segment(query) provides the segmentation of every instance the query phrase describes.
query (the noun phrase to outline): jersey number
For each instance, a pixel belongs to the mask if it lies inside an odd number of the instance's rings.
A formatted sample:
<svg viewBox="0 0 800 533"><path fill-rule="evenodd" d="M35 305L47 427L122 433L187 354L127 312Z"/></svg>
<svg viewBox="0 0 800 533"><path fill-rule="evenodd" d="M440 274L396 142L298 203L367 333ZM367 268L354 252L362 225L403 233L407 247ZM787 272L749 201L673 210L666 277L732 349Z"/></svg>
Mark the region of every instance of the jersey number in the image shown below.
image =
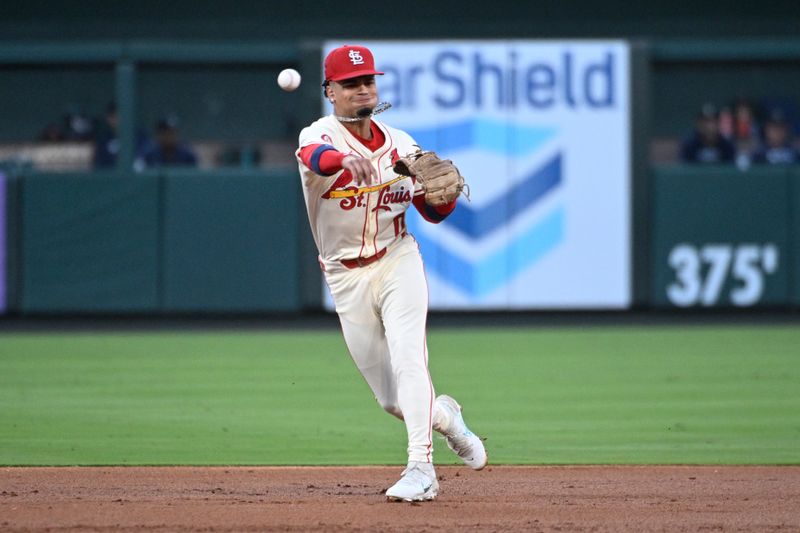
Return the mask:
<svg viewBox="0 0 800 533"><path fill-rule="evenodd" d="M400 213L402 214L397 215L393 220L395 236L405 236L407 232L405 218L405 213Z"/></svg>

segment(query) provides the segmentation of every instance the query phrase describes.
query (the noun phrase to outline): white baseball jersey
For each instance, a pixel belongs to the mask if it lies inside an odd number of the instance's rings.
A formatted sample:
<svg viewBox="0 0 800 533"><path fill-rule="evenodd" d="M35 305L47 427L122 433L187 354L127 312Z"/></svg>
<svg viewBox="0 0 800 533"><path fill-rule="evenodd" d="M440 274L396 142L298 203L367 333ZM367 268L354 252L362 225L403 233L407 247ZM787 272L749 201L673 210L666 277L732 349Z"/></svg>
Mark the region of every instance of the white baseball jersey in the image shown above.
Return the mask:
<svg viewBox="0 0 800 533"><path fill-rule="evenodd" d="M301 131L297 156L312 233L323 262L369 257L392 245L406 233L405 212L411 204L414 196L423 192L420 184L408 177L398 176L391 168L394 159L415 150L414 141L407 133L374 120L385 136L384 145L372 153L331 114L316 121ZM358 187L349 171L343 170L329 176L318 175L300 160L300 149L313 144L331 145L341 153L358 155L370 160L377 173L378 181L375 185Z"/></svg>

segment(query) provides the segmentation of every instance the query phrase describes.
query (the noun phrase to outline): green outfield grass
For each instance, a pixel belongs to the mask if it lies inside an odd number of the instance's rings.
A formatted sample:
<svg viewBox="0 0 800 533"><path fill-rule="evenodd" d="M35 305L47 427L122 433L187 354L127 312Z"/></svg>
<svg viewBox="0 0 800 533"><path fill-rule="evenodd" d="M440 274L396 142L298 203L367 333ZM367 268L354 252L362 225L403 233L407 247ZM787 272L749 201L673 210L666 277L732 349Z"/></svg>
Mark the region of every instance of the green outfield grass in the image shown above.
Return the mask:
<svg viewBox="0 0 800 533"><path fill-rule="evenodd" d="M129 333L125 334L0 334L0 465L137 464L399 464L405 461L405 427L380 409L348 356L339 331ZM548 464L607 463L800 463L800 327L770 327L614 327L534 329L433 329L429 334L431 372L438 392L447 392L461 401L473 430L485 436L492 463ZM454 464L458 461L437 438L436 457L439 464Z"/></svg>

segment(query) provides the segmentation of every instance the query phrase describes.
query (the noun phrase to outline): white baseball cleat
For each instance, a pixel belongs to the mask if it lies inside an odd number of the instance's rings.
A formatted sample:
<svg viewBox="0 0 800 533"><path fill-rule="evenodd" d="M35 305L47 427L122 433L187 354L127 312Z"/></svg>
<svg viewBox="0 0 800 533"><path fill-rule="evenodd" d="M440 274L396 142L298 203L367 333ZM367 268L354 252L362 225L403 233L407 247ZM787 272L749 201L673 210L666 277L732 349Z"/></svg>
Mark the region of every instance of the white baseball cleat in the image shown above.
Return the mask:
<svg viewBox="0 0 800 533"><path fill-rule="evenodd" d="M410 461L403 472L401 479L386 491L386 495L389 500L398 501L405 501L409 502L433 500L438 495L439 486L433 465L434 464Z"/></svg>
<svg viewBox="0 0 800 533"><path fill-rule="evenodd" d="M488 458L482 439L469 430L463 419L461 406L451 397L446 395L439 395L435 401L443 416L441 421L433 427L445 437L448 447L458 455L466 465L475 470L482 470L488 464Z"/></svg>

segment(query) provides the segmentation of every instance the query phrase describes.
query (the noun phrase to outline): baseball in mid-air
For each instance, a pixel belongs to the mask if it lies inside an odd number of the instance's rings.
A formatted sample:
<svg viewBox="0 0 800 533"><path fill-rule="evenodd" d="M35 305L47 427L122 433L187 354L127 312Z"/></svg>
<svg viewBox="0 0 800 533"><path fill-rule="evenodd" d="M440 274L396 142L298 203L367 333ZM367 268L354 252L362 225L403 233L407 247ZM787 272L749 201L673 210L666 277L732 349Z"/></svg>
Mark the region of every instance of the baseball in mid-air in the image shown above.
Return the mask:
<svg viewBox="0 0 800 533"><path fill-rule="evenodd" d="M297 70L289 68L280 71L277 80L279 86L285 91L293 91L298 88L301 82L301 76Z"/></svg>

